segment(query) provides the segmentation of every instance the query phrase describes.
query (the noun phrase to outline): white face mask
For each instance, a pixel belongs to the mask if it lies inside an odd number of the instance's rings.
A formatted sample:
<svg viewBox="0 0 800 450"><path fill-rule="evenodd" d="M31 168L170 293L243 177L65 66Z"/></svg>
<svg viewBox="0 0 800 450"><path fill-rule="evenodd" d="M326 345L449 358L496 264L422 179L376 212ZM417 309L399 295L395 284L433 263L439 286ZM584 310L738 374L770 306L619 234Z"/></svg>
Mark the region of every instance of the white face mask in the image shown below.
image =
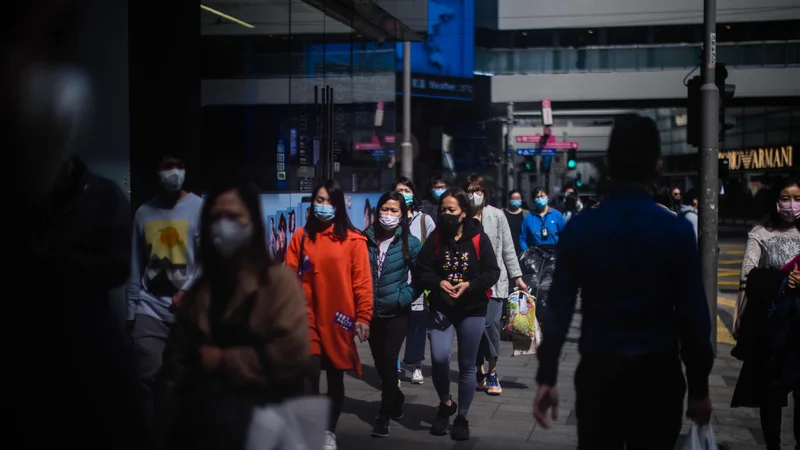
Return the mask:
<svg viewBox="0 0 800 450"><path fill-rule="evenodd" d="M471 194L470 195L470 201L472 205L478 207L483 205L484 198L483 194L473 193Z"/></svg>
<svg viewBox="0 0 800 450"><path fill-rule="evenodd" d="M220 219L212 224L211 229L212 242L217 249L224 258L229 258L234 255L251 241L253 230L252 225L243 226L238 221L227 219Z"/></svg>
<svg viewBox="0 0 800 450"><path fill-rule="evenodd" d="M185 179L185 169L172 169L170 170L160 171L159 173L161 186L166 190L170 192L176 192L181 190L183 184Z"/></svg>
<svg viewBox="0 0 800 450"><path fill-rule="evenodd" d="M383 228L388 231L393 231L399 226L401 218L400 216L384 215L379 215L379 222L382 227Z"/></svg>

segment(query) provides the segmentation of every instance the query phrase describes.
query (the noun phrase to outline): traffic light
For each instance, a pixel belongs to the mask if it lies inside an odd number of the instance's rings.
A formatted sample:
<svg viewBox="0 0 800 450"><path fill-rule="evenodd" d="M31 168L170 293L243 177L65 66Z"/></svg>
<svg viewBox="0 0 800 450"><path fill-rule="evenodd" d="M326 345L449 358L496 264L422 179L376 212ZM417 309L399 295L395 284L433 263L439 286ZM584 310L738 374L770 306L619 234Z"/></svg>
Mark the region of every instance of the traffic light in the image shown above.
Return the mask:
<svg viewBox="0 0 800 450"><path fill-rule="evenodd" d="M575 182L575 186L578 187L578 188L583 186L582 176L581 173L578 173Z"/></svg>
<svg viewBox="0 0 800 450"><path fill-rule="evenodd" d="M688 81L687 112L687 143L698 148L700 145L700 138L702 119L701 93L702 79L700 76L696 76ZM724 141L726 131L733 129L735 126L735 118L726 114L726 108L735 95L736 86L732 84L726 84L726 80L728 76L728 72L724 63L716 63L715 82L719 92L719 140Z"/></svg>
<svg viewBox="0 0 800 450"><path fill-rule="evenodd" d="M728 76L728 71L723 63L716 64L715 81L719 91L719 120L720 124L719 131L719 137L720 141L724 141L726 131L733 129L736 123L735 118L726 114L726 107L733 98L735 94L736 86L732 84L726 84L726 80Z"/></svg>
<svg viewBox="0 0 800 450"><path fill-rule="evenodd" d="M533 157L527 156L526 156L522 164L522 171L525 172L531 172L535 171L535 163L533 159Z"/></svg>
<svg viewBox="0 0 800 450"><path fill-rule="evenodd" d="M569 149L568 151L567 162L567 167L570 169L575 169L577 165L577 150L575 149Z"/></svg>
<svg viewBox="0 0 800 450"><path fill-rule="evenodd" d="M728 158L720 158L718 164L718 174L719 178L723 180L723 181L727 179L729 175L729 162Z"/></svg>

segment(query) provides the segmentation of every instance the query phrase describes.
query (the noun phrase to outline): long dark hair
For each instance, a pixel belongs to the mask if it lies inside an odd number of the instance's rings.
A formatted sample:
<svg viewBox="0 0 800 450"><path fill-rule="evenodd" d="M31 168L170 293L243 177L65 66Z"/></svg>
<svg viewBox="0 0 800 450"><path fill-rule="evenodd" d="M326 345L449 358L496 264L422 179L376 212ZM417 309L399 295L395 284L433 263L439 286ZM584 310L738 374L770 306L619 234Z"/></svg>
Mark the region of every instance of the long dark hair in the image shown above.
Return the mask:
<svg viewBox="0 0 800 450"><path fill-rule="evenodd" d="M397 201L400 205L401 212L400 221L402 248L404 259L407 265L410 265L411 261L408 245L409 226L408 223L408 209L402 194L397 191L393 190L382 195L378 201L376 208L376 212L372 226L376 236L383 238L389 237L389 232L380 225L380 212L382 207L387 201L392 200Z"/></svg>
<svg viewBox="0 0 800 450"><path fill-rule="evenodd" d="M352 224L347 213L343 190L340 185L336 180L329 179L319 184L314 190L312 196L312 205L321 189L325 188L328 193L331 203L335 210L335 215L333 221L333 233L339 240L344 241L349 231L359 232ZM309 216L305 229L309 238L314 242L316 234L326 229L329 225L319 220L313 212Z"/></svg>
<svg viewBox="0 0 800 450"><path fill-rule="evenodd" d="M449 197L454 197L457 201L460 207L465 214L466 212L465 221L471 219L474 215L474 211L470 203L468 195L464 190L456 188L452 189L449 189L443 193L440 199L438 216L442 215L441 209L441 205L443 200Z"/></svg>
<svg viewBox="0 0 800 450"><path fill-rule="evenodd" d="M398 185L401 184L405 185L412 191L413 197L413 203L411 207L411 211L418 211L421 207L421 200L419 196L416 188L413 182L408 178L404 176L399 176L401 177L396 178L392 184L391 188L392 192L396 190ZM380 206L378 206L376 210L379 210Z"/></svg>
<svg viewBox="0 0 800 450"><path fill-rule="evenodd" d="M198 261L203 269L201 279L209 279L212 289L217 288L224 283L217 276L228 271L229 263L219 252L213 242L211 231L212 219L211 212L217 198L224 193L235 191L244 204L250 215L253 229L252 240L246 247L245 262L246 266L253 267L259 276L262 283L266 281L266 272L268 267L275 263L269 253L266 238L267 231L261 211L258 193L246 182L235 179L218 184L207 196L204 202L200 218L200 239L198 253Z"/></svg>
<svg viewBox="0 0 800 450"><path fill-rule="evenodd" d="M795 222L790 224L781 218L775 205L778 201L780 197L780 193L785 189L794 186L800 187L800 183L796 180L788 178L779 181L771 192L770 198L773 200L770 204L771 209L768 215L761 221L761 225L768 230L784 230L792 227L793 226L799 230L800 230L800 220L795 220Z"/></svg>

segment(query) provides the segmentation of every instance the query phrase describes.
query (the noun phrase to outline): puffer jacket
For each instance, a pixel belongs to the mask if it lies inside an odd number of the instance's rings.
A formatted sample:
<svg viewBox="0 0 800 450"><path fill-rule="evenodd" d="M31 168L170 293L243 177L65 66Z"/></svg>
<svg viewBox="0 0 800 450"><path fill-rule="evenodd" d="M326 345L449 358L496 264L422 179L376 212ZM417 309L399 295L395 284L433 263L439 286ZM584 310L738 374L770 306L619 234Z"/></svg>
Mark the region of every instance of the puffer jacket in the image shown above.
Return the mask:
<svg viewBox="0 0 800 450"><path fill-rule="evenodd" d="M396 316L409 311L411 303L421 294L421 289L416 289L409 282L409 272L414 270L418 255L421 249L421 242L411 234L408 235L408 249L411 262L410 267L404 259L401 234L402 229L398 228L385 256L379 276L378 266L380 250L373 225L364 231L367 241L372 274L374 298L373 317L387 318Z"/></svg>

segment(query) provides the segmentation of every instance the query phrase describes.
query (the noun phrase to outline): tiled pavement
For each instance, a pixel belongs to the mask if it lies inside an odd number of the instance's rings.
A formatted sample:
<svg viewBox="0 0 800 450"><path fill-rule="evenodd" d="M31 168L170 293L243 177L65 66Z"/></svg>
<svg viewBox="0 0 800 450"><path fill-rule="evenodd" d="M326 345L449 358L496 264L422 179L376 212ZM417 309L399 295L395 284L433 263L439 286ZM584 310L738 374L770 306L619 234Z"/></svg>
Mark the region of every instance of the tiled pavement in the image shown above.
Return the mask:
<svg viewBox="0 0 800 450"><path fill-rule="evenodd" d="M384 439L372 438L370 434L372 421L377 411L380 399L378 378L367 345L358 345L364 369L364 377L347 376L345 380L347 398L337 432L340 450L379 449L383 450L404 449L417 445L426 449L482 450L487 449L524 449L563 450L576 448L576 421L573 409L574 403L573 375L579 359L576 341L580 316L576 315L572 330L564 350L560 370L559 389L561 403L558 421L548 431L536 426L531 414L535 385L534 378L537 366L536 356L501 357L499 370L504 391L501 397L493 397L477 392L470 412L471 440L457 443L447 437L433 437L428 431L438 401L429 376L431 367L424 365L425 383L420 386L410 385L406 373L402 388L407 398L404 418L393 424L391 437ZM730 450L764 449L757 409L731 409L729 405L741 363L729 356L731 346L720 343L718 350L719 355L710 379L712 400L714 408L713 425L720 443L725 443ZM791 426L792 408L784 408L783 429L784 448L792 450L794 443ZM457 368L454 355L451 367L452 393L456 392ZM511 355L511 343L503 342L503 355ZM685 422L683 433L688 432L689 422Z"/></svg>

